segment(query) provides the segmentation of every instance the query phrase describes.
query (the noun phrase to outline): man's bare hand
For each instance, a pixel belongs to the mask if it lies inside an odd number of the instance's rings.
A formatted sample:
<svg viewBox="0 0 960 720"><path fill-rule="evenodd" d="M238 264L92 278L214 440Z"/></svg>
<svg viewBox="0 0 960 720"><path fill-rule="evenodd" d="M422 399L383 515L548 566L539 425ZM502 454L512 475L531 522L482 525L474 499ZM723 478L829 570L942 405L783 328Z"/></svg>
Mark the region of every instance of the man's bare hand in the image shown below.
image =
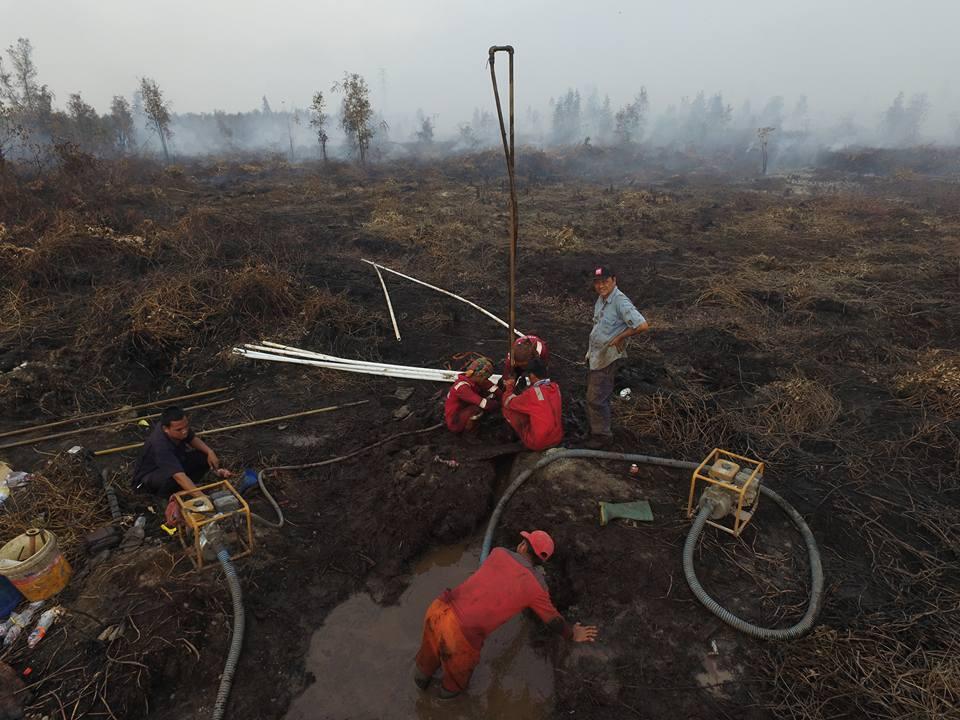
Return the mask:
<svg viewBox="0 0 960 720"><path fill-rule="evenodd" d="M209 450L206 455L208 463L210 469L215 470L219 469L220 464L220 460L216 454L213 450Z"/></svg>
<svg viewBox="0 0 960 720"><path fill-rule="evenodd" d="M595 642L598 632L598 628L595 626L585 626L579 623L576 623L573 628L573 642Z"/></svg>

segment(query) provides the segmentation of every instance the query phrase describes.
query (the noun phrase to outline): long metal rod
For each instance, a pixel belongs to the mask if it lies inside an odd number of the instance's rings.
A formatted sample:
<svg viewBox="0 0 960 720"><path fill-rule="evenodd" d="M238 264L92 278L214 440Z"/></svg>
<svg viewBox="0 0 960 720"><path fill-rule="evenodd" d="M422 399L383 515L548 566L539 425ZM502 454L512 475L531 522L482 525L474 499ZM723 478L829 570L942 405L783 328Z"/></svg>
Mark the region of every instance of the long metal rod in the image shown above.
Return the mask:
<svg viewBox="0 0 960 720"><path fill-rule="evenodd" d="M509 324L505 321L473 302L442 288L430 284L418 279L372 261L365 259L361 259L361 261L374 266L415 283L446 295L466 304L474 308L504 327L509 328ZM512 334L519 336L523 336L523 333L514 329Z"/></svg>
<svg viewBox="0 0 960 720"><path fill-rule="evenodd" d="M192 399L223 392L230 389L230 385L219 388L190 394L126 407L118 408L114 410L91 413L57 421L1 433L0 438L48 429L63 425L116 414L121 412L125 412L172 403L178 401Z"/></svg>
<svg viewBox="0 0 960 720"><path fill-rule="evenodd" d="M488 52L488 60L507 167L510 191L511 229L509 252L509 267L508 290L509 301L508 318L508 352L512 366L513 360L514 344L513 340L516 322L515 298L516 276L516 261L519 223L515 176L515 103L514 80L514 47L508 46L492 46ZM495 54L500 51L507 52L509 60L508 72L509 88L509 141L506 131L495 71Z"/></svg>
<svg viewBox="0 0 960 720"><path fill-rule="evenodd" d="M18 441L11 443L0 445L0 450L27 445L31 445L55 439L96 431L137 422L161 416L163 413L154 413L134 418L116 421L96 426L76 429ZM197 405L186 408L184 410L193 410L221 405L233 401L233 397L221 400Z"/></svg>
<svg viewBox="0 0 960 720"><path fill-rule="evenodd" d="M391 300L383 277L379 267L374 264L374 268L378 276L383 290L397 342L401 341L401 337Z"/></svg>
<svg viewBox="0 0 960 720"><path fill-rule="evenodd" d="M322 413L365 404L370 401L364 400L344 404L336 406L332 406L258 420L233 425L221 428L196 432L196 436L205 436L265 424ZM93 452L95 456L111 454L141 447L144 443L136 443Z"/></svg>

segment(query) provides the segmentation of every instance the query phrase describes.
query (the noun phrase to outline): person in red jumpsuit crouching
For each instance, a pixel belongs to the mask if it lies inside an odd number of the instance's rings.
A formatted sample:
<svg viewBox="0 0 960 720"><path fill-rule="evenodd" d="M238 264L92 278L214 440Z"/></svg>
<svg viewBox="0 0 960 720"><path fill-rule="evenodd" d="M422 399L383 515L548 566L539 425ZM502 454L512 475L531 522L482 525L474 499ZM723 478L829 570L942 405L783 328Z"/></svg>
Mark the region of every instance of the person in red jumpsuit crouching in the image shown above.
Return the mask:
<svg viewBox="0 0 960 720"><path fill-rule="evenodd" d="M473 360L457 378L447 395L445 403L445 422L450 432L459 433L473 430L483 413L494 411L499 407L498 398L502 393L489 379L493 370L493 363L485 356Z"/></svg>
<svg viewBox="0 0 960 720"><path fill-rule="evenodd" d="M558 445L563 439L563 427L561 413L562 406L559 386L546 377L547 372L544 363L538 357L532 357L528 363L523 375L518 379L510 378L506 380L503 397L502 412L504 417L520 438L525 447L530 450L539 451Z"/></svg>
<svg viewBox="0 0 960 720"><path fill-rule="evenodd" d="M554 552L554 543L549 534L541 530L520 533L522 540L515 551L496 547L475 573L458 587L446 590L429 607L425 616L421 646L416 656L415 683L423 690L427 689L436 670L442 666L443 673L439 697L445 699L455 697L466 689L473 671L478 663L485 638L515 615L529 608L545 623L566 639L576 642L594 642L598 633L597 626L569 625L553 604L549 595L541 566Z"/></svg>

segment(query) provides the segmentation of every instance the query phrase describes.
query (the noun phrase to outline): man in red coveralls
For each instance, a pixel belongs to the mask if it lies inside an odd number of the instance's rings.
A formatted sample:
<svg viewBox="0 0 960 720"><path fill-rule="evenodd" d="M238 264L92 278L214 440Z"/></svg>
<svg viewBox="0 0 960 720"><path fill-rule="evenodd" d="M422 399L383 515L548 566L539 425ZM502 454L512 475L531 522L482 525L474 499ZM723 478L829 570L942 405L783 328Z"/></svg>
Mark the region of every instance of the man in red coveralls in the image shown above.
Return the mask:
<svg viewBox="0 0 960 720"><path fill-rule="evenodd" d="M541 359L534 357L528 363L524 374L518 379L511 378L506 380L503 398L502 413L505 419L516 432L527 449L535 451L540 451L557 445L563 440L563 428L561 414L561 397L559 387L546 376L546 369ZM525 383L526 387L516 394L518 383Z"/></svg>
<svg viewBox="0 0 960 720"><path fill-rule="evenodd" d="M535 357L540 359L546 368L549 361L549 352L546 342L534 335L523 335L514 341L512 362L508 354L504 365L506 369L504 381L511 377L518 377L526 368L529 361Z"/></svg>
<svg viewBox="0 0 960 720"><path fill-rule="evenodd" d="M456 433L472 430L483 413L495 410L500 406L497 398L500 394L499 389L489 381L493 368L492 362L487 357L480 357L471 362L464 373L460 374L448 393L445 403L445 420L449 431Z"/></svg>
<svg viewBox="0 0 960 720"><path fill-rule="evenodd" d="M554 543L550 535L540 529L532 532L521 532L522 539L515 552L504 548L495 548L477 571L457 588L445 590L429 607L425 616L422 643L416 658L415 682L422 690L427 688L435 671L442 666L443 674L439 697L443 699L455 697L467 687L472 673L478 663L485 638L515 615L529 608L546 624L567 639L576 642L594 642L598 632L596 626L569 625L553 605L540 567L554 552Z"/></svg>

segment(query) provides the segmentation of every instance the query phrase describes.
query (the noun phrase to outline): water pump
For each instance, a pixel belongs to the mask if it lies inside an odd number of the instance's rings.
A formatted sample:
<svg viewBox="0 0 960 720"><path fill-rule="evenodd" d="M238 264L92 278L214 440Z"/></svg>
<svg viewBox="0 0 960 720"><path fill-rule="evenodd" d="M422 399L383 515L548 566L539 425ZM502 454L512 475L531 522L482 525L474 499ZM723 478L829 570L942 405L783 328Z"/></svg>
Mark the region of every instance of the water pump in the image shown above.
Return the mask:
<svg viewBox="0 0 960 720"><path fill-rule="evenodd" d="M178 492L174 495L184 521L184 529L179 535L181 542L195 567L199 569L207 566L216 559L218 551L226 547L232 560L251 554L254 546L250 508L244 499L226 479L191 490Z"/></svg>
<svg viewBox="0 0 960 720"><path fill-rule="evenodd" d="M707 523L738 537L753 517L759 504L760 490L765 463L715 448L692 473L687 512L690 518L701 508L709 505L711 509ZM698 483L703 489L698 502L694 504Z"/></svg>

